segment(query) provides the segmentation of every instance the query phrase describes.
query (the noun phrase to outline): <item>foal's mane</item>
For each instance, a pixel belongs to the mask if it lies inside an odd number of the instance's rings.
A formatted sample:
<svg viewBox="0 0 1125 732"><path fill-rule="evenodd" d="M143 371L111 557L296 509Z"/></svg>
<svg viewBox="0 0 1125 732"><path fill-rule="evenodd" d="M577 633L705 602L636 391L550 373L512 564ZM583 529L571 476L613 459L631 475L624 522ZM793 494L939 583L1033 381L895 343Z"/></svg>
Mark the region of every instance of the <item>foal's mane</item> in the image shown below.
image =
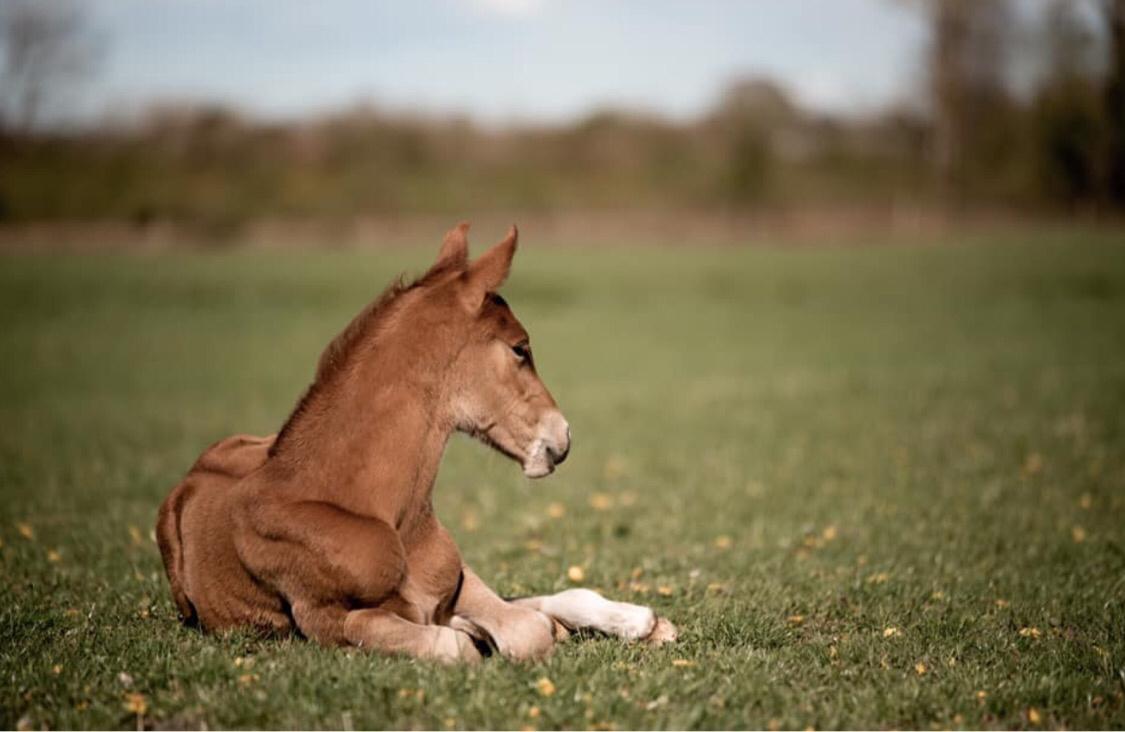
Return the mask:
<svg viewBox="0 0 1125 732"><path fill-rule="evenodd" d="M336 337L326 346L319 359L314 380L306 390L281 428L269 450L270 457L276 454L293 426L308 409L317 395L343 371L368 335L377 331L379 325L392 309L392 305L406 293L433 283L457 270L458 262L439 262L423 275L408 283L402 273L396 277L380 295L362 309Z"/></svg>

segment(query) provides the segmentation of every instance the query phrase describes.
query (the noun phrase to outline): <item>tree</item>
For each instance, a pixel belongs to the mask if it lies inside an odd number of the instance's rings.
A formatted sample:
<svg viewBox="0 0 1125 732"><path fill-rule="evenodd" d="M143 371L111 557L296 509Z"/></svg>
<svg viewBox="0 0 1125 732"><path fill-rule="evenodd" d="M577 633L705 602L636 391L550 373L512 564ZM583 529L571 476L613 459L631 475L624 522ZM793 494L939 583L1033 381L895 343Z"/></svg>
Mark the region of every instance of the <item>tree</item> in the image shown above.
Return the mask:
<svg viewBox="0 0 1125 732"><path fill-rule="evenodd" d="M760 78L749 78L735 82L725 90L718 106L712 116L711 123L724 149L724 163L719 179L720 195L727 204L736 207L747 207L762 203L769 196L776 165L774 145L779 133L793 124L801 115L782 87L771 81Z"/></svg>
<svg viewBox="0 0 1125 732"><path fill-rule="evenodd" d="M0 121L17 132L28 133L42 120L43 113L65 96L68 91L91 73L98 58L98 44L77 7L64 0L11 0L0 12L0 43L3 62Z"/></svg>
<svg viewBox="0 0 1125 732"><path fill-rule="evenodd" d="M1104 94L1104 116L1106 127L1107 147L1106 164L1106 185L1109 198L1117 207L1125 207L1125 0L1104 0L1104 9L1109 39L1109 55Z"/></svg>
<svg viewBox="0 0 1125 732"><path fill-rule="evenodd" d="M1011 113L1006 76L1013 16L1006 0L935 0L929 4L933 31L929 62L932 104L934 117L934 161L943 193L958 200L965 194L975 167L981 164L996 165L1005 152L1006 125Z"/></svg>
<svg viewBox="0 0 1125 732"><path fill-rule="evenodd" d="M1045 26L1046 73L1038 88L1031 108L1032 146L1039 191L1050 198L1072 205L1093 199L1098 193L1101 175L1099 160L1104 129L1102 103L1097 72L1096 44L1094 34L1078 15L1073 4L1064 0L1055 0L1048 10Z"/></svg>

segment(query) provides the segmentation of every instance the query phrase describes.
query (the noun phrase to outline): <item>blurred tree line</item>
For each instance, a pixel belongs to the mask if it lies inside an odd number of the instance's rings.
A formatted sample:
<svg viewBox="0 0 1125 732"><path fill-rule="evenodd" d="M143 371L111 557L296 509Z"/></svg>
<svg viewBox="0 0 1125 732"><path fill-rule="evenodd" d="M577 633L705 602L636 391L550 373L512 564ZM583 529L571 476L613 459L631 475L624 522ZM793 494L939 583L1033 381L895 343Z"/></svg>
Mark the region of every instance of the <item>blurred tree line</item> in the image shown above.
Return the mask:
<svg viewBox="0 0 1125 732"><path fill-rule="evenodd" d="M1043 24L1024 38L1011 4L1002 0L942 0L930 4L933 38L930 60L933 159L943 200L962 206L976 200L1066 207L1125 206L1122 173L1125 168L1125 0L1102 0L1099 30L1081 13L1087 6L1067 0L1055 0L1048 7ZM1014 91L1010 73L1014 56L1022 55L1035 68L1035 85L1023 94Z"/></svg>
<svg viewBox="0 0 1125 732"><path fill-rule="evenodd" d="M40 18L33 12L8 13L4 26L4 126L0 138L0 221L73 220L189 221L222 228L267 216L342 217L372 214L500 209L691 208L724 210L830 204L947 206L954 210L991 207L1105 211L1125 209L1125 0L1102 0L1097 13L1068 0L1054 0L1037 28L1022 28L1009 0L928 0L914 5L932 24L925 91L918 102L859 119L809 113L771 80L751 77L732 84L709 112L690 124L619 111L602 111L570 125L484 129L463 118L437 119L387 114L365 106L298 124L248 120L230 109L197 107L155 107L137 122L75 132L51 132L33 123L52 92L79 79L92 54L74 16ZM1023 87L1013 79L1012 68L1035 68Z"/></svg>

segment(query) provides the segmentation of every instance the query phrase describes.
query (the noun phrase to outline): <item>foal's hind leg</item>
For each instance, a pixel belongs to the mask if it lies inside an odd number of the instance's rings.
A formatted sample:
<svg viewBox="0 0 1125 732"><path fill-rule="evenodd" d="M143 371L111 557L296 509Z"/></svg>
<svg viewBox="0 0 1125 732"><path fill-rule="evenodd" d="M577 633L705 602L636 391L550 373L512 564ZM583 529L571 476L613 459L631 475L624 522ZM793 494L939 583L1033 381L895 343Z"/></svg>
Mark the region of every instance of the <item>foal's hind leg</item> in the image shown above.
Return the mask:
<svg viewBox="0 0 1125 732"><path fill-rule="evenodd" d="M304 636L326 645L350 644L367 649L450 662L459 660L474 661L481 657L466 633L447 627L421 624L422 614L416 607L403 599L399 592L406 578L405 552L398 535L386 522L354 514L329 503L313 501L261 501L247 506L237 539L239 555L250 573L289 601L294 621Z"/></svg>
<svg viewBox="0 0 1125 732"><path fill-rule="evenodd" d="M470 636L449 626L425 625L415 623L384 607L349 610L342 604L327 604L315 605L305 602L297 602L292 609L294 619L304 635L324 645L351 645L364 650L406 655L421 659L450 663L461 662L476 663L482 658Z"/></svg>
<svg viewBox="0 0 1125 732"><path fill-rule="evenodd" d="M387 609L381 608L368 608L350 611L345 618L343 628L347 642L359 648L376 649L383 652L401 654L448 663L462 662L475 663L481 660L481 655L470 636L461 630L446 626L417 624Z"/></svg>
<svg viewBox="0 0 1125 732"><path fill-rule="evenodd" d="M589 589L571 589L551 595L514 599L513 604L538 610L572 631L590 629L629 640L642 640L656 644L674 641L679 636L675 626L665 618L657 617L650 608L629 603L611 601Z"/></svg>

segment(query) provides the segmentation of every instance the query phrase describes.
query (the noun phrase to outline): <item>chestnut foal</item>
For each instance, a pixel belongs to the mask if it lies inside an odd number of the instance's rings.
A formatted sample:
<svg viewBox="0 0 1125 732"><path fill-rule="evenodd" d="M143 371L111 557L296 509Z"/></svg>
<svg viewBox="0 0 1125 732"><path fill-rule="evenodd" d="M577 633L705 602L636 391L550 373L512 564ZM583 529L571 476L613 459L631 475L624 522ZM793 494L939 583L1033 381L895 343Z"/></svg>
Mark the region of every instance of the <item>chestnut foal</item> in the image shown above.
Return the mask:
<svg viewBox="0 0 1125 732"><path fill-rule="evenodd" d="M462 561L455 543L433 513L432 489L446 442L455 430L468 433L520 463L529 478L547 476L566 458L570 445L569 426L536 373L527 334L497 291L508 275L517 242L517 230L470 264L465 223L447 233L435 265L412 285L394 285L360 313L322 353L314 382L279 433L269 437L235 435L210 446L161 506L156 530L173 597L184 622L211 631L242 625L280 632L296 631L323 644L341 644L450 662L479 660L478 644L515 659L542 658L566 629L588 628L627 638L661 642L675 638L675 627L645 607L609 601L586 589L511 601L501 599Z"/></svg>

